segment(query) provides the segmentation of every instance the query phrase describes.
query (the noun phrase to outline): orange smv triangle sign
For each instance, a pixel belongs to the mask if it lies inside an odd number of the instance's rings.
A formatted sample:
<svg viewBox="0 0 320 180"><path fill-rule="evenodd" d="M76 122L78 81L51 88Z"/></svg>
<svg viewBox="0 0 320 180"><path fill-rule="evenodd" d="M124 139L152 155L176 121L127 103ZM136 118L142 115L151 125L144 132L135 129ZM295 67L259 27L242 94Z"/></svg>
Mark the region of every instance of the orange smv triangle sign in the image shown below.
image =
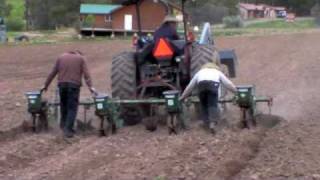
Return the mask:
<svg viewBox="0 0 320 180"><path fill-rule="evenodd" d="M170 45L165 39L161 38L158 42L155 49L153 55L155 56L153 57L160 58L172 58L172 57L174 53Z"/></svg>

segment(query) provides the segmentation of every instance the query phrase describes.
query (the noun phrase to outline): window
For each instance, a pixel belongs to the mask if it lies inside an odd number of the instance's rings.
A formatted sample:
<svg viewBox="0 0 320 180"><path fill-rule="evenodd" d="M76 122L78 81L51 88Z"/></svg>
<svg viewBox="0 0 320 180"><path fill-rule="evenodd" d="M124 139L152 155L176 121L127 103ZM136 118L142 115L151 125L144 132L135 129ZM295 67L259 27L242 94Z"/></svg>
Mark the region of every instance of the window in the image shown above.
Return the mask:
<svg viewBox="0 0 320 180"><path fill-rule="evenodd" d="M105 15L105 22L111 22L112 20L112 19L111 15L107 14L109 15Z"/></svg>

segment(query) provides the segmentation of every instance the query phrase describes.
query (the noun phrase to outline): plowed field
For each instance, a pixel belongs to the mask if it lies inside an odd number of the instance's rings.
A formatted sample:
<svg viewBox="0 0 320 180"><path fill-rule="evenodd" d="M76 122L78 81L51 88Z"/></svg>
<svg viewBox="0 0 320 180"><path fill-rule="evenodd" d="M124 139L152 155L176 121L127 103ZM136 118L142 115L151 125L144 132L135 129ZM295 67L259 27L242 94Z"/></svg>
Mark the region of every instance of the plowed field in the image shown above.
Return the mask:
<svg viewBox="0 0 320 180"><path fill-rule="evenodd" d="M237 84L255 84L259 95L268 95L274 97L273 116L263 114L257 118L262 122L268 122L281 119L280 124L271 129L264 126L249 130L241 130L235 125L239 120L239 114L235 107L231 109L226 116L232 126L224 128L214 136L202 130L196 121L192 122L191 129L176 136L169 136L165 127L159 127L157 131L153 133L147 132L142 125L120 129L119 134L106 138L101 138L93 134L80 134L68 142L63 139L60 131L54 125L48 133L34 134L22 131L21 126L22 122L30 119L26 109L26 100L23 93L40 88L50 71L58 55L68 50L79 49L87 55L89 67L94 80L95 87L102 92L110 92L110 73L112 56L123 50L131 49L129 41L88 42L48 45L39 45L0 47L0 163L0 179L9 180L71 179L80 180L92 179L113 180L183 180L250 179L320 179L320 123L319 119L320 97L318 93L320 89L320 80L319 76L320 66L320 32L298 34L249 37L219 38L216 42L219 48L235 48L239 59L239 65L238 78L234 80ZM46 94L47 99L53 99L55 90L55 82ZM89 97L88 89L83 86L81 95L82 99ZM262 105L258 108L265 113L269 111ZM90 111L89 118L96 122L97 120ZM78 117L82 118L81 108Z"/></svg>

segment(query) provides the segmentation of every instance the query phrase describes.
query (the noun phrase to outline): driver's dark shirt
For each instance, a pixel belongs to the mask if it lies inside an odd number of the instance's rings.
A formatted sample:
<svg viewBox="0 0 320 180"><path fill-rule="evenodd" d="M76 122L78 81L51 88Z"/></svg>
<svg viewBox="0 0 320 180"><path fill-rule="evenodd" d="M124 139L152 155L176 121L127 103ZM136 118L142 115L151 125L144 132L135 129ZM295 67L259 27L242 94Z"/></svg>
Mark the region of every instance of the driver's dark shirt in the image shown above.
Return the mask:
<svg viewBox="0 0 320 180"><path fill-rule="evenodd" d="M166 38L170 40L179 40L179 37L177 33L176 29L172 28L169 24L163 24L160 28L155 31L154 36L154 42L159 42L157 41L161 38Z"/></svg>

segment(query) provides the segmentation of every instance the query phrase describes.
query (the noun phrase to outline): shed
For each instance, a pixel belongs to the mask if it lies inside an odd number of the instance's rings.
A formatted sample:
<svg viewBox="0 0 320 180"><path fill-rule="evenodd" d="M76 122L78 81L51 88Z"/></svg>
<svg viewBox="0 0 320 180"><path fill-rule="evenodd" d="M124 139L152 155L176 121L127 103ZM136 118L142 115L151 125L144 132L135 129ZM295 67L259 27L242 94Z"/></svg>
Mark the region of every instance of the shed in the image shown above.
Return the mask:
<svg viewBox="0 0 320 180"><path fill-rule="evenodd" d="M285 7L281 7L273 6L265 4L253 4L243 3L239 3L239 8L241 17L246 20L248 19L261 18L272 18L281 17L285 15L286 13L286 9Z"/></svg>
<svg viewBox="0 0 320 180"><path fill-rule="evenodd" d="M244 19L261 18L265 17L264 16L264 6L262 5L251 4L243 3L239 3L239 8L241 17Z"/></svg>
<svg viewBox="0 0 320 180"><path fill-rule="evenodd" d="M138 31L138 26L136 10L135 5L129 5L125 6L118 4L81 4L80 10L81 30L82 33L88 32L92 32L97 33L97 32L118 33L132 33ZM181 17L182 12L177 6L171 3L167 3L166 1L143 0L140 6L141 24L142 32L149 33L153 32L161 25L164 18L168 13L173 14ZM90 25L84 22L89 15L94 17L94 22Z"/></svg>
<svg viewBox="0 0 320 180"><path fill-rule="evenodd" d="M122 7L121 5L101 4L81 4L80 9L80 16L81 26L81 30L91 29L92 28L107 29L111 29L112 27L112 13L116 10ZM92 24L86 22L86 18L87 19L89 15L93 17L94 17Z"/></svg>

